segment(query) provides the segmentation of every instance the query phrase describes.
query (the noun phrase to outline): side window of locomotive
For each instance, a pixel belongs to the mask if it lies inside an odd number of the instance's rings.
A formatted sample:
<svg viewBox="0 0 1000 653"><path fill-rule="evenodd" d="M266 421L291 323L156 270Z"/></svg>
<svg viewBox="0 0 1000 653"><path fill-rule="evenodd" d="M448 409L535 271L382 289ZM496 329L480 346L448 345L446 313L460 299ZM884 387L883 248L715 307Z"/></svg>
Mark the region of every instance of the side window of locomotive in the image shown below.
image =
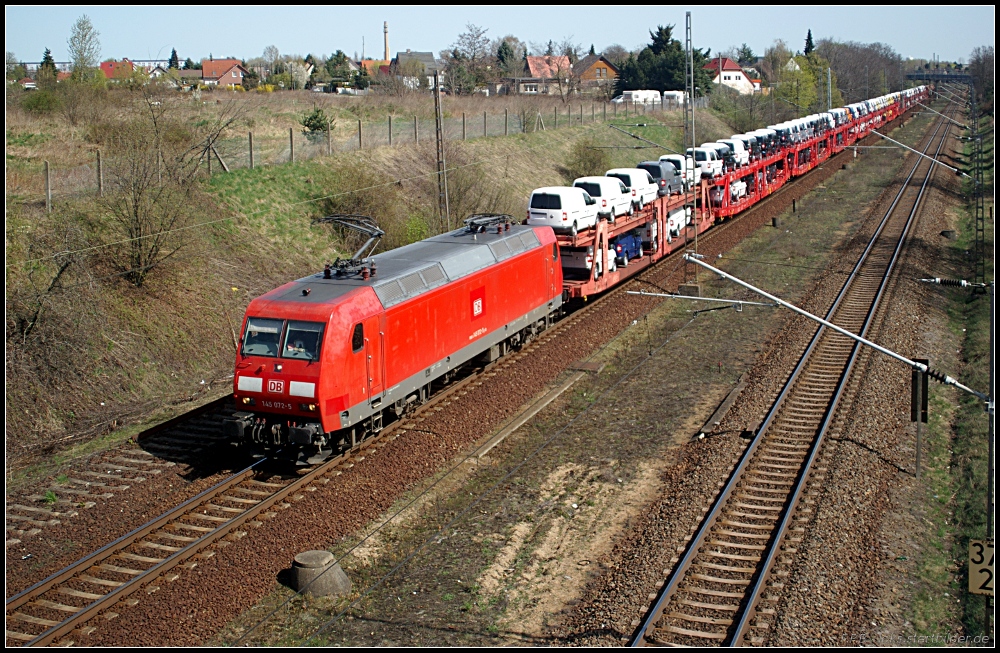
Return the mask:
<svg viewBox="0 0 1000 653"><path fill-rule="evenodd" d="M354 328L352 339L352 351L355 353L360 352L364 345L363 325L359 322Z"/></svg>
<svg viewBox="0 0 1000 653"><path fill-rule="evenodd" d="M284 320L279 320L259 318L250 318L247 324L242 351L243 355L248 355L274 357L278 357L280 338Z"/></svg>
<svg viewBox="0 0 1000 653"><path fill-rule="evenodd" d="M282 358L295 358L309 360L318 360L324 324L320 323L297 321L289 321L282 351Z"/></svg>

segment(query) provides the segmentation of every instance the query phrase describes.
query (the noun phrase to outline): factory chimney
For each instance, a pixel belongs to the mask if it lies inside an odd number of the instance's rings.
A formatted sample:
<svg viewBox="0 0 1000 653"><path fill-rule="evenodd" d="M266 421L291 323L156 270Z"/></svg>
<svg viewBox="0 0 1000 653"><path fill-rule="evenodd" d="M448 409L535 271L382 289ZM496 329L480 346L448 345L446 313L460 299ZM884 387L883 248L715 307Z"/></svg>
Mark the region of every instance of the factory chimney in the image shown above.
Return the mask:
<svg viewBox="0 0 1000 653"><path fill-rule="evenodd" d="M386 20L384 23L384 58L386 61L390 61L390 56L388 36L388 24Z"/></svg>

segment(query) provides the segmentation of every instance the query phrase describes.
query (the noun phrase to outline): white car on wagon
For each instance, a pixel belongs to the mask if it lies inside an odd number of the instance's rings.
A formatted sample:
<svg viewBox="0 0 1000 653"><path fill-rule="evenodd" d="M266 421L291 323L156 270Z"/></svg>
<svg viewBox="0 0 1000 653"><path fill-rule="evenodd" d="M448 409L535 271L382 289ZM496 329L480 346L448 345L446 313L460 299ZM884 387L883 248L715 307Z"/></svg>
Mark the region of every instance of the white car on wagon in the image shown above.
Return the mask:
<svg viewBox="0 0 1000 653"><path fill-rule="evenodd" d="M648 203L654 201L658 194L658 186L647 171L637 168L609 169L604 176L619 179L626 187L630 194L633 207L640 210Z"/></svg>
<svg viewBox="0 0 1000 653"><path fill-rule="evenodd" d="M584 190L598 202L598 217L605 217L613 224L618 215L631 215L633 211L631 195L622 181L616 178L603 176L589 176L575 179L573 185Z"/></svg>
<svg viewBox="0 0 1000 653"><path fill-rule="evenodd" d="M527 213L527 224L531 226L548 226L558 231L566 232L574 236L580 231L596 226L598 219L598 203L585 190L575 187L543 187L533 191L530 198Z"/></svg>

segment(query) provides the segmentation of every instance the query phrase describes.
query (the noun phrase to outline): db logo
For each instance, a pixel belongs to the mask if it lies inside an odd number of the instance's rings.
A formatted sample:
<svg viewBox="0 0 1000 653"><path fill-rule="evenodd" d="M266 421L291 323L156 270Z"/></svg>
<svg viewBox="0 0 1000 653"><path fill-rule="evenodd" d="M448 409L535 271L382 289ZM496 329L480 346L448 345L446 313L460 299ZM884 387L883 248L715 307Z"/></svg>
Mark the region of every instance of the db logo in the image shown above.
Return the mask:
<svg viewBox="0 0 1000 653"><path fill-rule="evenodd" d="M268 393L274 393L279 394L283 393L284 381L272 379L268 381Z"/></svg>
<svg viewBox="0 0 1000 653"><path fill-rule="evenodd" d="M485 311L485 286L472 291L470 295L471 315L471 319L475 320L482 317Z"/></svg>

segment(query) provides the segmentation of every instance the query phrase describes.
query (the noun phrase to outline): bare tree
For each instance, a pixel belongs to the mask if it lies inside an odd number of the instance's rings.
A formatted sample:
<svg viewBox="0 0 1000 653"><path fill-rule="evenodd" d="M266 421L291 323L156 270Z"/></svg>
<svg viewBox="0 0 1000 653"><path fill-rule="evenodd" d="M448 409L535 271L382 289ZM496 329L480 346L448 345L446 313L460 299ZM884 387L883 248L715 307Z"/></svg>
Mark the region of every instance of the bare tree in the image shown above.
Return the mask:
<svg viewBox="0 0 1000 653"><path fill-rule="evenodd" d="M172 256L184 246L183 227L187 224L196 196L195 185L191 183L206 158L215 155L215 145L225 132L244 117L250 105L244 98L234 96L223 104L196 129L191 129L171 107L172 103L157 84L143 84L125 90L132 94L128 108L115 118L113 127L104 130L106 192L99 202L111 216L118 245L113 262L127 281L138 288L144 284L150 272Z"/></svg>
<svg viewBox="0 0 1000 653"><path fill-rule="evenodd" d="M275 45L272 45L265 47L262 56L269 66L268 77L275 74L277 71L277 67L281 56L278 49Z"/></svg>
<svg viewBox="0 0 1000 653"><path fill-rule="evenodd" d="M630 52L625 48L619 44L612 44L603 50L602 55L609 61L619 68L628 59Z"/></svg>
<svg viewBox="0 0 1000 653"><path fill-rule="evenodd" d="M979 101L984 104L988 104L987 110L992 111L994 96L994 73L995 59L993 46L977 46L971 53L968 69L973 78L974 85Z"/></svg>
<svg viewBox="0 0 1000 653"><path fill-rule="evenodd" d="M73 25L70 37L67 42L73 69L73 74L78 78L87 77L91 71L97 67L100 59L101 47L99 39L99 33L94 27L87 15L83 15Z"/></svg>

